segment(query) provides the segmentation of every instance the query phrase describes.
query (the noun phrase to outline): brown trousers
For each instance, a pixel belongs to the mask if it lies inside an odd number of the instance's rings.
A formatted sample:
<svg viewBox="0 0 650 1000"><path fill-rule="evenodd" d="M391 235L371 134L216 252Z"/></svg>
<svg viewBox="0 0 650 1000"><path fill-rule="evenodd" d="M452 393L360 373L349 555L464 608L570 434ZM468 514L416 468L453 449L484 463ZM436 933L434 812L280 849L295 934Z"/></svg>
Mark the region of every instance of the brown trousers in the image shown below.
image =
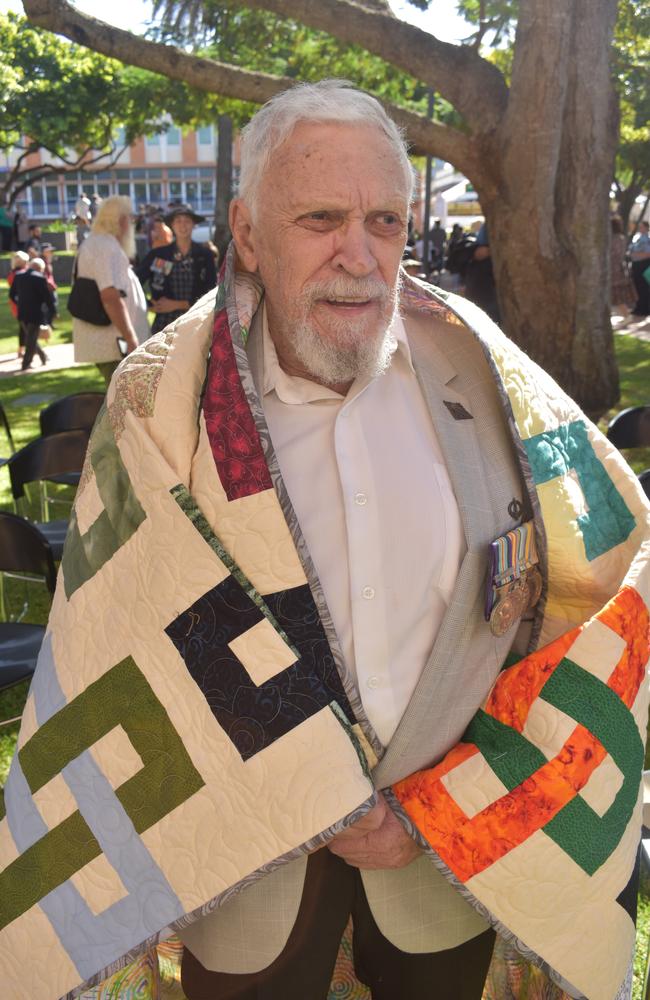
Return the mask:
<svg viewBox="0 0 650 1000"><path fill-rule="evenodd" d="M358 978L370 988L373 1000L480 1000L491 959L495 936L492 929L455 948L429 954L412 954L401 951L381 934L371 913L358 869L349 866L325 848L309 857L303 893L295 925L281 954L267 968L256 973L238 975L207 971L186 948L182 965L182 985L188 1000L326 1000L340 941L350 916L353 920L353 950L355 971Z"/></svg>

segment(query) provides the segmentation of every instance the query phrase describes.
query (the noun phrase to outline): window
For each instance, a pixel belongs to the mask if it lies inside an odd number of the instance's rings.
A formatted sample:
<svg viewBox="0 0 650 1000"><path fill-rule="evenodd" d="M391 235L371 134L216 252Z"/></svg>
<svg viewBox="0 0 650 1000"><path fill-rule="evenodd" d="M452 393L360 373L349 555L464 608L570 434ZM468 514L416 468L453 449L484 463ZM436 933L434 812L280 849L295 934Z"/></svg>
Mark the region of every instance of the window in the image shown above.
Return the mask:
<svg viewBox="0 0 650 1000"><path fill-rule="evenodd" d="M167 146L179 146L181 143L181 134L179 129L175 126L171 126L167 131L166 135L167 141Z"/></svg>
<svg viewBox="0 0 650 1000"><path fill-rule="evenodd" d="M157 204L161 203L163 199L162 194L162 184L159 182L150 182L149 187L149 194L148 201Z"/></svg>
<svg viewBox="0 0 650 1000"><path fill-rule="evenodd" d="M122 181L117 183L117 194L124 196L130 196L131 193L130 188L130 183Z"/></svg>
<svg viewBox="0 0 650 1000"><path fill-rule="evenodd" d="M200 146L209 146L213 144L213 130L211 125L200 127L197 131L197 141Z"/></svg>
<svg viewBox="0 0 650 1000"><path fill-rule="evenodd" d="M200 206L203 211L214 211L214 204L213 185L211 181L202 180L200 183Z"/></svg>
<svg viewBox="0 0 650 1000"><path fill-rule="evenodd" d="M58 187L54 185L46 185L46 201L48 214L57 214L59 211L59 198Z"/></svg>
<svg viewBox="0 0 650 1000"><path fill-rule="evenodd" d="M145 143L147 147L154 147L156 148L160 146L160 135L156 134L157 135L145 136Z"/></svg>

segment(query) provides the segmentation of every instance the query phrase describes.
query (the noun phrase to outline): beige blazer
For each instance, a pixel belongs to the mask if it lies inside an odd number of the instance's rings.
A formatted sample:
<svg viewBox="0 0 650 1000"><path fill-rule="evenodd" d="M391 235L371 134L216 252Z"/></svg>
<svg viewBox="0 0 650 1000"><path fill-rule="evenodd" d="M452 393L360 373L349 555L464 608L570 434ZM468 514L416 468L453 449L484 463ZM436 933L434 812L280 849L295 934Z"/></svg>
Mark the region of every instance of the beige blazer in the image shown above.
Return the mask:
<svg viewBox="0 0 650 1000"><path fill-rule="evenodd" d="M467 547L452 598L429 658L404 716L374 771L375 787L384 788L413 772L436 762L457 742L492 685L511 646L521 647L523 629L495 638L483 617L489 543L521 521L510 514L513 499L525 504L525 493L500 399L483 350L468 329L418 312L406 312L404 318L414 366L443 450L461 514ZM181 938L206 968L231 973L254 972L266 967L281 953L297 916L307 858L289 863L249 887L223 907L181 931ZM488 925L445 879L424 855L403 870L361 872L369 903L380 930L394 944L406 952L429 952L453 947L484 931ZM250 361L257 385L261 369L261 341L252 325ZM459 420L462 410L452 404L458 404L472 417Z"/></svg>

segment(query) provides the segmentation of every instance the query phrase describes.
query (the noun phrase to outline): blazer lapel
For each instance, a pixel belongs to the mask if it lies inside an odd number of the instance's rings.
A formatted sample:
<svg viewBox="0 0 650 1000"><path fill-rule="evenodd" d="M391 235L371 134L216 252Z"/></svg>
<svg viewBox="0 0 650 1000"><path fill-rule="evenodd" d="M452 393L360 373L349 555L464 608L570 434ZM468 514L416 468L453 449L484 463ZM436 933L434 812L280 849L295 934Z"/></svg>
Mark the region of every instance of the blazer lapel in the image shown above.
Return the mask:
<svg viewBox="0 0 650 1000"><path fill-rule="evenodd" d="M518 523L507 513L510 500L523 497L521 479L492 377L479 345L465 327L407 316L406 321L413 361L443 452L460 511L467 546L452 597L429 658L407 708L383 756L374 771L376 787L383 787L436 761L460 739L468 723L492 686L516 633L515 627L503 637L495 637L483 617L489 542Z"/></svg>

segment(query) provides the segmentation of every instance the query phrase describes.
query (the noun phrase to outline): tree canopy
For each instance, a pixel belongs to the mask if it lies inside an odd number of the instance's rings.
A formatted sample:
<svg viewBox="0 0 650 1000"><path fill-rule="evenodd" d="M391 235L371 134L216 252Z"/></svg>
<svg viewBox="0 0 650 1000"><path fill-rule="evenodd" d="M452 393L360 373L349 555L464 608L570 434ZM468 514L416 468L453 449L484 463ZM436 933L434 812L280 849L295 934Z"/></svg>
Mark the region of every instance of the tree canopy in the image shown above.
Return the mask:
<svg viewBox="0 0 650 1000"><path fill-rule="evenodd" d="M616 402L618 388L607 296L608 283L609 193L614 171L618 123L617 95L612 80L612 42L619 4L614 0L461 0L463 10L477 21L475 34L468 44L451 45L393 16L384 0L250 0L233 5L211 0L162 1L159 12L167 6L186 16L226 18L244 17L243 11L281 18L289 27L274 22L273 35L259 36L247 52L244 37L215 58L172 41L142 38L84 15L65 0L22 0L29 19L94 50L226 99L260 104L311 72L309 51L318 52L318 35L303 35L307 51L303 58L294 48L295 32L306 29L335 38L341 60L347 58L352 80L364 87L359 72L373 73L372 63L355 55L358 49L416 81L410 101L402 78L383 70L380 86L397 87L397 93L380 91L379 81L365 83L383 100L391 116L406 129L413 150L450 161L469 178L478 194L487 219L503 324L507 332L545 367L594 415ZM514 34L512 61L507 73L480 53L486 32ZM422 111L422 88L433 88L456 112L452 121L430 121ZM167 32L182 27L167 17ZM328 75L320 64L317 75Z"/></svg>
<svg viewBox="0 0 650 1000"><path fill-rule="evenodd" d="M0 175L0 198L12 202L31 184L48 175L85 168L106 169L139 136L166 130L171 116L181 125L210 119L216 115L216 100L212 95L171 84L168 78L106 57L32 25L23 17L9 13L0 17L0 150L9 157L13 152L15 165ZM30 154L45 150L52 161L36 167L30 165ZM119 144L116 138L118 126L121 130Z"/></svg>

